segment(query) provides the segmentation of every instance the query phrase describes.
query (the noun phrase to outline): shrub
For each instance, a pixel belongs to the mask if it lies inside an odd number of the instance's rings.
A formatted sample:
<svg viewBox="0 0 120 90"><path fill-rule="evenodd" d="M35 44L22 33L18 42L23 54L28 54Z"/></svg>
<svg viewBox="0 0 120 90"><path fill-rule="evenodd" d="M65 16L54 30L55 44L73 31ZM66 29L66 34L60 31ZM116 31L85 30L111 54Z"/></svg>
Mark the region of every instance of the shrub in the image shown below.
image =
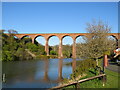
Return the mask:
<svg viewBox="0 0 120 90"><path fill-rule="evenodd" d="M88 69L95 68L96 68L96 61L95 60L87 59L88 60L79 61L77 62L77 66L75 71L74 71L72 75L71 73L71 78L74 79L80 75L82 76L84 74L88 71L90 70Z"/></svg>
<svg viewBox="0 0 120 90"><path fill-rule="evenodd" d="M50 53L50 55L56 55L57 53L55 51L51 50Z"/></svg>

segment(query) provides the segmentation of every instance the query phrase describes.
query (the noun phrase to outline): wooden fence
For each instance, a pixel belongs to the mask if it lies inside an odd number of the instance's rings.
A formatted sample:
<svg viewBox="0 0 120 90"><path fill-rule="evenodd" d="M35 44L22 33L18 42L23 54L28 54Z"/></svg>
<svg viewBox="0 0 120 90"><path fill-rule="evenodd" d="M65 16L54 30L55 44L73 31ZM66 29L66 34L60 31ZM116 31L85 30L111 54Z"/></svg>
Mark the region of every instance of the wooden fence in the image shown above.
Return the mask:
<svg viewBox="0 0 120 90"><path fill-rule="evenodd" d="M103 87L106 81L106 74L101 74L93 77L92 77L84 79L77 81L72 82L67 84L62 85L51 88L50 87L51 90L54 89L58 89L63 88L68 86L75 85L75 88L80 88L80 84L78 84L89 80L90 80L94 79L99 78L101 77L103 82Z"/></svg>

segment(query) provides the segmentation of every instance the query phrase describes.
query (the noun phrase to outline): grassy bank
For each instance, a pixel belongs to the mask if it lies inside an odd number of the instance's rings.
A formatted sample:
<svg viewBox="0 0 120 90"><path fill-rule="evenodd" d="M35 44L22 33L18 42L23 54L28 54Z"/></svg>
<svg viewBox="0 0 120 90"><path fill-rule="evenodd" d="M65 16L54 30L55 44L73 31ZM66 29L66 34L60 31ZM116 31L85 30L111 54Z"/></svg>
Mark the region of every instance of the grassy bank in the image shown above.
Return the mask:
<svg viewBox="0 0 120 90"><path fill-rule="evenodd" d="M119 87L120 89L118 82L119 79L120 81L120 74L118 72L114 72L107 69L105 69L105 73L107 76L107 80L105 86L103 86L102 80L98 79L96 79L84 82L79 84L80 86L80 88L118 88ZM82 78L80 79L82 79L93 76L93 74L92 73L88 73L88 75ZM102 66L102 60L99 60L99 66ZM65 88L75 88L75 86L73 85L71 86Z"/></svg>
<svg viewBox="0 0 120 90"><path fill-rule="evenodd" d="M80 84L81 88L118 88L118 79L120 79L120 75L119 77L118 73L108 70L106 70L107 80L106 84L104 85L106 86L102 86L102 81L98 79L88 81Z"/></svg>
<svg viewBox="0 0 120 90"><path fill-rule="evenodd" d="M118 88L119 87L118 83L118 79L120 79L120 75L116 72L110 71L111 70L106 70L107 80L106 84L104 85L106 86L103 86L102 81L98 79L96 79L84 82L79 84L80 88ZM68 88L75 88L75 86L73 85L71 86L65 87Z"/></svg>

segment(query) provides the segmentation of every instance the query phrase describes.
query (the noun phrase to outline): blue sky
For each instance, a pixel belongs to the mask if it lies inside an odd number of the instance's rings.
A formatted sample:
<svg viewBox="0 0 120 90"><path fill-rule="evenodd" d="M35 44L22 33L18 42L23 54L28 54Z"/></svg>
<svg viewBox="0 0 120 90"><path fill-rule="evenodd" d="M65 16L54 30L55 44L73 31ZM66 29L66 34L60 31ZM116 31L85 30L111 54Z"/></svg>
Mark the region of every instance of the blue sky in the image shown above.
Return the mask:
<svg viewBox="0 0 120 90"><path fill-rule="evenodd" d="M18 33L86 33L86 24L87 22L91 22L94 19L98 20L100 19L104 21L105 23L109 24L112 28L111 32L113 33L117 33L118 31L118 7L117 2L75 2L57 2L59 3L51 2L9 2L3 2L2 5L2 29L9 30L9 29L13 29L18 31ZM63 40L63 44L71 44L73 40L67 37ZM51 40L49 42L50 45L54 45L54 41L59 43L58 39L54 38L51 38ZM41 40L38 37L38 41L41 41L42 45L44 43L45 43L42 38Z"/></svg>

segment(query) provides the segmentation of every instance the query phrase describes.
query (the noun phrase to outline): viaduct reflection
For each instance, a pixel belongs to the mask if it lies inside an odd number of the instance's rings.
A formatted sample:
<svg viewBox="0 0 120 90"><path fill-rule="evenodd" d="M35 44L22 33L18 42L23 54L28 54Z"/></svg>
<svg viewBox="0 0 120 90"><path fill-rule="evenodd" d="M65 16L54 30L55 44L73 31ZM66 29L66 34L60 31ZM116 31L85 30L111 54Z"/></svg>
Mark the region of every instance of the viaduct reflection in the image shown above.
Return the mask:
<svg viewBox="0 0 120 90"><path fill-rule="evenodd" d="M48 59L44 61L44 76L43 80L48 81L49 81L48 72L49 64L49 60Z"/></svg>
<svg viewBox="0 0 120 90"><path fill-rule="evenodd" d="M59 82L63 80L63 72L62 74L63 68L63 60L61 58L58 62L58 76L56 80L50 80L48 73L49 71L49 60L44 60L44 72L43 81L46 82ZM72 72L75 70L76 66L76 59L73 59L72 62Z"/></svg>
<svg viewBox="0 0 120 90"><path fill-rule="evenodd" d="M26 69L28 70L24 72L26 72L27 72L29 73L24 74L20 74L23 73L23 71L22 71L18 69L15 70L21 71L15 75L19 77L16 78L12 77L12 81L19 82L20 80L24 81L33 82L34 81L38 82L53 83L57 83L62 81L63 79L63 68L64 66L63 61L64 61L66 60L59 59L58 61L58 65L57 66L59 67L56 67L56 73L54 74L58 75L57 78L55 76L55 80L52 80L50 77L51 74L49 74L53 72L50 72L49 68L50 69L51 68L50 65L51 67L50 60L46 59L47 60L44 60L42 64L44 64L41 66L45 67L43 69L43 76L38 77L35 81L35 76L34 77L35 73L36 72L33 73L32 71L31 73L31 68L30 69L30 70ZM72 67L71 65L72 69L71 71L73 72L75 70L76 66L76 59L72 59ZM22 76L20 75L22 75L23 78L21 79L18 78ZM11 76L13 75L9 75L7 76ZM35 69L36 68L32 69L35 70ZM9 82L12 83L14 82ZM29 72L27 71L30 71L30 72ZM41 73L40 71L39 73ZM56 74L57 73L59 74Z"/></svg>
<svg viewBox="0 0 120 90"><path fill-rule="evenodd" d="M58 81L61 81L63 79L62 75L62 71L63 61L64 60L60 59L58 65Z"/></svg>
<svg viewBox="0 0 120 90"><path fill-rule="evenodd" d="M73 73L76 68L76 59L73 59L72 64L72 71Z"/></svg>

